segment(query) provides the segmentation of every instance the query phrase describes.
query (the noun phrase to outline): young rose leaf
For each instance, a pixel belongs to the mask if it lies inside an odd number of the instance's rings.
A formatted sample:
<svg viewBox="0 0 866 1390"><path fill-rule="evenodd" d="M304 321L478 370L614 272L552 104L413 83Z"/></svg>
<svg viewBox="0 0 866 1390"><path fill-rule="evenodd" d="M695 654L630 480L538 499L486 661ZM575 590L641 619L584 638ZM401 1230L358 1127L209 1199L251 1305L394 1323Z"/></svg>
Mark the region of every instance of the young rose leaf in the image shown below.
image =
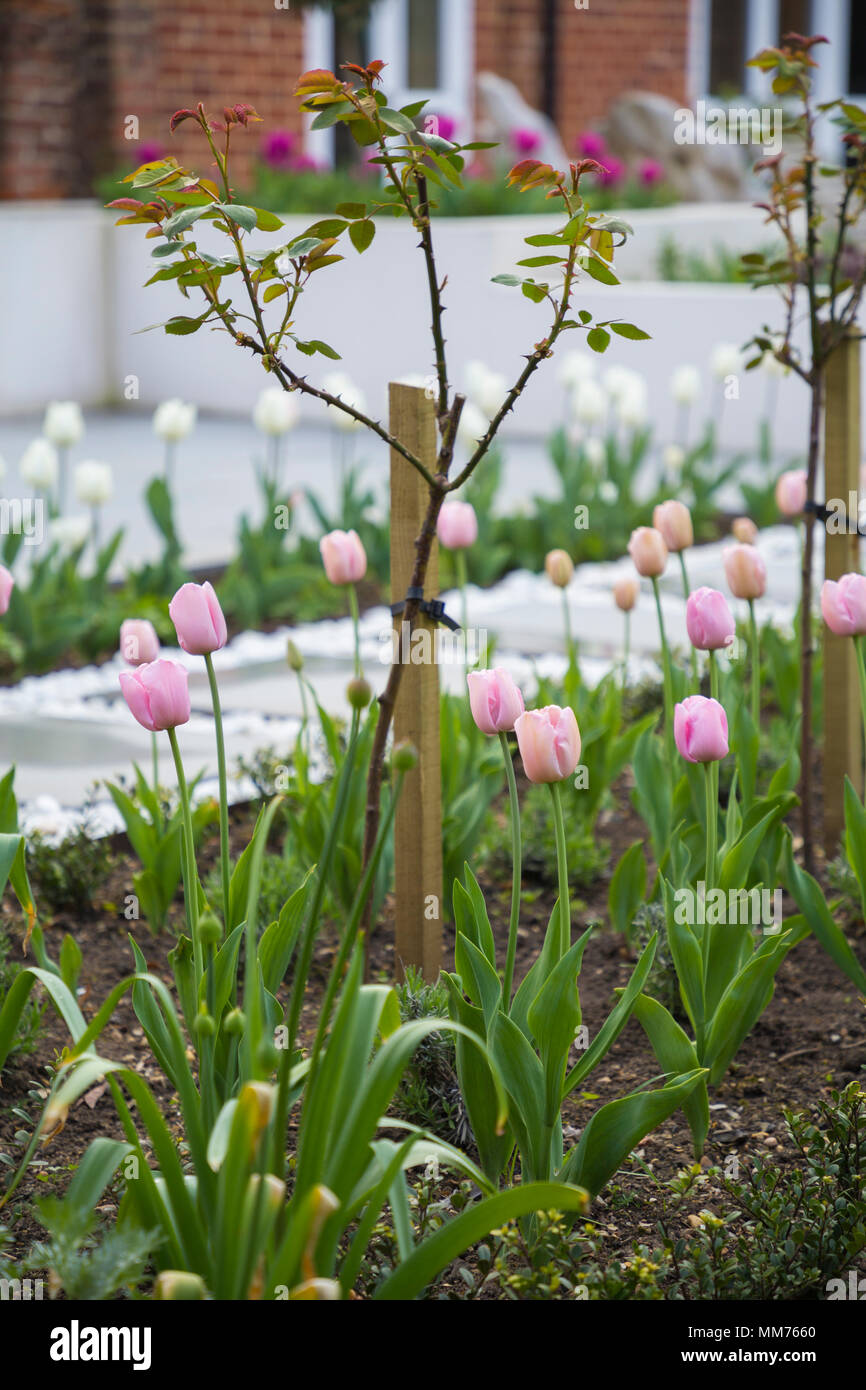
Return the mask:
<svg viewBox="0 0 866 1390"><path fill-rule="evenodd" d="M267 303L280 296L287 293L287 287L281 283L269 285L263 295L263 302Z"/></svg>
<svg viewBox="0 0 866 1390"><path fill-rule="evenodd" d="M306 351L311 355L314 353L318 353L327 357L333 360L342 360L340 354L332 347L321 340L310 340L303 345L302 350ZM297 346L301 347L302 345L296 341Z"/></svg>
<svg viewBox="0 0 866 1390"><path fill-rule="evenodd" d="M416 127L414 121L407 115L402 112L382 105L379 110L379 116L383 124L388 128L396 132L406 134L416 134Z"/></svg>
<svg viewBox="0 0 866 1390"><path fill-rule="evenodd" d="M349 226L349 237L356 250L361 254L371 243L375 234L375 225L371 219L356 221Z"/></svg>
<svg viewBox="0 0 866 1390"><path fill-rule="evenodd" d="M531 281L522 281L522 293L528 298L534 302L538 303L543 301L546 296L548 289L547 284L537 284Z"/></svg>
<svg viewBox="0 0 866 1390"><path fill-rule="evenodd" d="M586 310L578 310L578 316L581 322L584 326L592 321L592 316L590 312Z"/></svg>
<svg viewBox="0 0 866 1390"><path fill-rule="evenodd" d="M350 220L357 220L366 217L366 204L362 203L341 203L336 206L335 210L338 216Z"/></svg>
<svg viewBox="0 0 866 1390"><path fill-rule="evenodd" d="M526 244L533 247L553 246L556 245L560 246L568 244L563 234L559 235L544 233L528 236L524 238Z"/></svg>
<svg viewBox="0 0 866 1390"><path fill-rule="evenodd" d="M315 237L319 243L325 239L338 237L346 228L347 222L341 218L321 219L304 230L303 237Z"/></svg>
<svg viewBox="0 0 866 1390"><path fill-rule="evenodd" d="M605 263L593 256L589 256L586 261L581 263L583 269L595 280L606 285L614 286L620 283L618 279Z"/></svg>
<svg viewBox="0 0 866 1390"><path fill-rule="evenodd" d="M343 255L324 255L309 261L308 268L311 273L326 266L340 261L344 259Z"/></svg>
<svg viewBox="0 0 866 1390"><path fill-rule="evenodd" d="M561 263L561 258L553 255L542 255L523 259L517 262L518 265L532 268Z"/></svg>
<svg viewBox="0 0 866 1390"><path fill-rule="evenodd" d="M633 324L625 322L611 322L609 326L615 334L623 338L633 340L645 340L651 337L648 333Z"/></svg>
<svg viewBox="0 0 866 1390"><path fill-rule="evenodd" d="M459 146L459 149L471 151L495 148L497 147L498 142L474 141Z"/></svg>
<svg viewBox="0 0 866 1390"><path fill-rule="evenodd" d="M201 218L209 209L205 207L185 208L169 217L163 226L163 231L166 236L171 237L184 230Z"/></svg>
<svg viewBox="0 0 866 1390"><path fill-rule="evenodd" d="M331 127L336 124L348 114L356 110L350 101L337 101L330 104L320 111L311 124L311 130L319 130Z"/></svg>
<svg viewBox="0 0 866 1390"><path fill-rule="evenodd" d="M492 283L498 283L514 287L522 283L520 278L510 273L502 273L492 277Z"/></svg>
<svg viewBox="0 0 866 1390"><path fill-rule="evenodd" d="M307 94L332 91L342 86L339 80L332 71L321 69L314 69L306 72L299 77L295 90L296 95Z"/></svg>
<svg viewBox="0 0 866 1390"><path fill-rule="evenodd" d="M205 316L198 318L194 318L179 316L174 317L168 321L163 325L167 334L178 335L187 335L196 332L201 325Z"/></svg>
<svg viewBox="0 0 866 1390"><path fill-rule="evenodd" d="M369 121L359 116L356 116L348 121L348 127L354 141L361 147L366 147L378 143L378 133L376 127Z"/></svg>
<svg viewBox="0 0 866 1390"><path fill-rule="evenodd" d="M595 327L588 332L586 341L589 347L594 351L602 354L606 349L610 341L610 335L608 331L599 327Z"/></svg>
<svg viewBox="0 0 866 1390"><path fill-rule="evenodd" d="M284 225L280 218L270 211L262 209L254 209L256 216L256 220L255 225L258 230L269 232L278 230Z"/></svg>
<svg viewBox="0 0 866 1390"><path fill-rule="evenodd" d="M303 236L288 244L284 249L284 254L291 259L300 259L316 248L319 243L319 238L311 236Z"/></svg>
<svg viewBox="0 0 866 1390"><path fill-rule="evenodd" d="M224 214L244 230L249 231L253 230L257 224L257 214L255 209L244 205L229 203L221 203L217 205Z"/></svg>
<svg viewBox="0 0 866 1390"><path fill-rule="evenodd" d="M423 99L408 104L400 108L401 113L411 118L417 117L428 103L428 99Z"/></svg>

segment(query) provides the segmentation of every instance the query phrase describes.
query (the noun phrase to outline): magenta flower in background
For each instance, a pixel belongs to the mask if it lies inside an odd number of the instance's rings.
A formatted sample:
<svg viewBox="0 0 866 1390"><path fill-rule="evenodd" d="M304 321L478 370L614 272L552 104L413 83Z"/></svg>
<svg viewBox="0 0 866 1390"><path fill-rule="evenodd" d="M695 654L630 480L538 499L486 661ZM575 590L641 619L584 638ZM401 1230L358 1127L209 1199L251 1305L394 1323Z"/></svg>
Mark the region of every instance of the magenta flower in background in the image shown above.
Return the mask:
<svg viewBox="0 0 866 1390"><path fill-rule="evenodd" d="M146 141L141 143L137 151L137 156L141 165L163 159L165 155L165 149L159 142L153 141Z"/></svg>
<svg viewBox="0 0 866 1390"><path fill-rule="evenodd" d="M288 130L277 129L270 132L264 137L261 148L261 156L270 167L279 169L288 167L293 153L296 141L294 134Z"/></svg>
<svg viewBox="0 0 866 1390"><path fill-rule="evenodd" d="M600 133L593 131L586 131L579 136L577 142L578 152L587 158L600 159L606 148L604 139Z"/></svg>
<svg viewBox="0 0 866 1390"><path fill-rule="evenodd" d="M445 114L432 113L424 116L425 130L427 134L435 134L444 139L449 141L453 140L457 126L456 120L452 117Z"/></svg>
<svg viewBox="0 0 866 1390"><path fill-rule="evenodd" d="M540 143L540 136L537 132L530 129L521 127L513 130L510 135L510 139L514 148L519 154L527 156L536 151Z"/></svg>
<svg viewBox="0 0 866 1390"><path fill-rule="evenodd" d="M119 680L124 698L132 714L143 727L153 733L166 730L188 722L190 715L190 705L187 670L178 663L164 658L139 666L133 671L120 673Z"/></svg>
<svg viewBox="0 0 866 1390"><path fill-rule="evenodd" d="M607 155L601 174L599 175L600 181L604 186L613 186L621 182L624 174L624 165L622 161L611 155Z"/></svg>
<svg viewBox="0 0 866 1390"><path fill-rule="evenodd" d="M0 617L7 612L15 582L13 575L5 566L0 565Z"/></svg>
<svg viewBox="0 0 866 1390"><path fill-rule="evenodd" d="M467 673L467 679L472 717L480 731L489 736L512 731L517 718L524 713L525 707L522 694L507 671L501 668Z"/></svg>
<svg viewBox="0 0 866 1390"><path fill-rule="evenodd" d="M657 161L650 159L645 159L638 165L638 177L641 183L646 187L651 187L662 181L665 173L663 165Z"/></svg>
<svg viewBox="0 0 866 1390"><path fill-rule="evenodd" d="M175 627L180 645L188 654L207 655L225 646L227 635L226 621L214 589L208 581L203 584L185 583L174 595L169 605L169 614Z"/></svg>
<svg viewBox="0 0 866 1390"><path fill-rule="evenodd" d="M694 694L675 706L674 723L674 736L677 748L681 755L691 763L708 763L722 760L729 752L727 716L724 709L717 700Z"/></svg>

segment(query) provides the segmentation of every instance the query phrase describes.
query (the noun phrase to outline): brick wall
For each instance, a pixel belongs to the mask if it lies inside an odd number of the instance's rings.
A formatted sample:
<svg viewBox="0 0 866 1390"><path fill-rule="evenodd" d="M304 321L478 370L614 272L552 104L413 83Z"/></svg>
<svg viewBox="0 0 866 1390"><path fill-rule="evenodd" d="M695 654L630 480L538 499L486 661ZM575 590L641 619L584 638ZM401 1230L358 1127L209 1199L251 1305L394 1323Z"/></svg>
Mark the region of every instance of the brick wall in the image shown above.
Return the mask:
<svg viewBox="0 0 866 1390"><path fill-rule="evenodd" d="M200 142L188 124L170 138L166 121L175 109L201 100L218 111L226 101L251 101L267 120L267 129L301 130L292 95L294 78L303 68L303 19L297 7L277 10L271 0L0 0L0 67L5 85L0 111L0 198L87 197L98 174L135 164L137 145L124 139L124 118L138 116L141 143L158 142L203 173ZM528 101L543 110L550 104L569 152L579 132L596 124L620 92L641 87L682 101L685 96L689 0L589 0L588 9L576 10L574 0L556 0L556 95L551 104L545 81L545 20L549 0L476 0L476 69L494 71L516 83ZM244 184L263 129L258 127L236 139L235 178Z"/></svg>

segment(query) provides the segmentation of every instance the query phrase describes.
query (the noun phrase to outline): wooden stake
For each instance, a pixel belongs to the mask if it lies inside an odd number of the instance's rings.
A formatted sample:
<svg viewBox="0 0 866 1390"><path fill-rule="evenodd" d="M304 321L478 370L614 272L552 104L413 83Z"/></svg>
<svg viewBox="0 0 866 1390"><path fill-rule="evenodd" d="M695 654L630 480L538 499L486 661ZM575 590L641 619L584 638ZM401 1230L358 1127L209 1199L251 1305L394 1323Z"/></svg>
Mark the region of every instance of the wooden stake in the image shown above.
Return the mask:
<svg viewBox="0 0 866 1390"><path fill-rule="evenodd" d="M852 337L844 341L828 360L826 381L825 438L825 500L842 499L849 527L836 533L825 530L825 578L835 580L845 573L859 571L858 509L860 445L860 339ZM851 638L834 636L824 624L823 648L824 732L823 768L824 840L827 856L835 856L844 827L844 777L849 775L859 795L863 791L862 728L859 685L855 647Z"/></svg>
<svg viewBox="0 0 866 1390"><path fill-rule="evenodd" d="M442 954L442 890L440 710L436 627L422 614L414 628L415 639L411 647L401 614L394 618L394 659L406 662L394 711L394 741L410 740L419 752L419 765L406 776L395 822L396 965L401 977L407 965L415 965L431 983L438 977ZM391 519L390 526L392 603L406 597L416 556L414 543L428 506L428 489L424 480L400 454L392 450L390 472ZM422 388L393 383L389 387L390 432L421 459L432 473L435 469L437 439L435 407ZM427 570L424 598L438 597L438 543L434 540Z"/></svg>

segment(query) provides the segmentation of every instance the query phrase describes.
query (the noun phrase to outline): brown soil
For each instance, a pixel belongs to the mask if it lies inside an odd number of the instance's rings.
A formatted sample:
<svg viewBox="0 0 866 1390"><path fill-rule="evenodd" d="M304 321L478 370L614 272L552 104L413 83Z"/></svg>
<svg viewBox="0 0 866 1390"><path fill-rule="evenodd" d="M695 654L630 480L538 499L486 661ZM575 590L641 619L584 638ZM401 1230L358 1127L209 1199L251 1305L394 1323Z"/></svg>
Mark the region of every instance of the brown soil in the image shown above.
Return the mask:
<svg viewBox="0 0 866 1390"><path fill-rule="evenodd" d="M778 975L774 999L741 1048L724 1081L711 1096L711 1127L703 1164L723 1164L727 1155L736 1153L742 1165L762 1153L783 1164L795 1156L784 1126L783 1109L804 1107L861 1075L866 1064L866 1015L853 987L811 937L790 954ZM167 956L176 938L170 930L154 938L142 923L126 923L118 906L130 889L134 860L122 849L102 896L104 906L78 922L61 915L45 925L46 945L56 959L64 933L73 932L83 952L82 1009L88 1018L133 965L126 932L132 931L154 972L171 985ZM13 1231L12 1252L22 1253L42 1231L28 1212L33 1197L53 1188L61 1190L90 1141L99 1134L120 1134L110 1092L97 1086L71 1110L65 1129L41 1150L3 1216ZM17 1164L23 1150L15 1132L32 1133L50 1065L67 1041L61 1021L49 1010L34 1055L14 1054L3 1076L0 1097L0 1152ZM575 1092L564 1109L565 1138L571 1141L600 1102L620 1096L653 1079L658 1072L641 1028L632 1019L595 1073L587 1079L588 1093ZM660 1212L660 1190L636 1164L618 1174L616 1204L599 1198L592 1217L610 1241L610 1254L629 1249L633 1239L650 1241ZM580 982L583 1019L592 1037L608 1013L615 988L626 983L635 959L620 936L605 928L597 933L585 952ZM609 868L574 905L574 928L605 920L609 876L623 851L646 831L628 802L625 780L618 785L616 810L603 813L598 832L610 843ZM154 1062L126 994L99 1042L100 1052L138 1068L170 1114L171 1092ZM678 1112L641 1144L642 1160L662 1182L693 1160L689 1133L682 1113ZM518 978L525 972L538 952L555 897L552 884L523 910L518 946ZM313 1025L334 950L335 934L325 927L318 943L303 1020L306 1037ZM392 977L394 968L393 909L389 900L371 944L371 974ZM481 875L500 955L504 960L510 884ZM254 821L250 809L234 808L231 834L236 853L245 845ZM862 921L848 932L861 960L866 954ZM204 872L216 862L217 842L211 838L201 855ZM453 928L445 927L445 967L453 968ZM695 1209L713 1202L714 1190L704 1188ZM177 928L183 920L180 897L173 911ZM30 1116L26 1125L13 1106Z"/></svg>

